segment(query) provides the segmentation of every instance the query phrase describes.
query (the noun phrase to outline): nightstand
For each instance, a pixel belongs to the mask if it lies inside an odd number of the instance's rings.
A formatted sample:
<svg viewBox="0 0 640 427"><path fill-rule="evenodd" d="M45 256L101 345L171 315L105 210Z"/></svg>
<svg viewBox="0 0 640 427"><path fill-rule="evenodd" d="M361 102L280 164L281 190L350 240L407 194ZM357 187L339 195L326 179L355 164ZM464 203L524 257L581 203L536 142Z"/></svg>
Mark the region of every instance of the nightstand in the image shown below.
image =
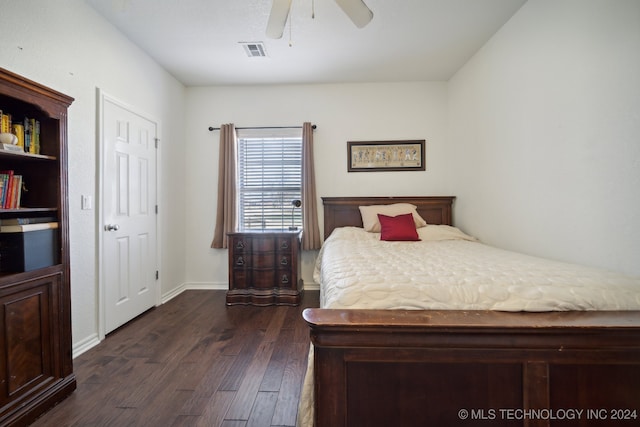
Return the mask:
<svg viewBox="0 0 640 427"><path fill-rule="evenodd" d="M229 288L226 298L227 305L234 305L238 304L262 306L273 305L298 305L303 291L303 284L300 271L300 246L302 231L269 231L237 232L229 233Z"/></svg>

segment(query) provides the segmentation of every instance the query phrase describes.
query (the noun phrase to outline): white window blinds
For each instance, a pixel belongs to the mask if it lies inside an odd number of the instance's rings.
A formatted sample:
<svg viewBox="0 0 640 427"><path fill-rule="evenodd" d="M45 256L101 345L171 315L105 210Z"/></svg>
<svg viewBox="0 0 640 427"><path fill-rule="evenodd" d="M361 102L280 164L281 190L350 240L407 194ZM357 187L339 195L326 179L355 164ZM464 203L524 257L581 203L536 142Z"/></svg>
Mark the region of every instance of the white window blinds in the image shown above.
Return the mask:
<svg viewBox="0 0 640 427"><path fill-rule="evenodd" d="M293 226L302 226L301 209L293 207L292 201L301 198L301 170L302 140L301 129L243 129L238 131L238 182L239 224L240 230L281 230Z"/></svg>

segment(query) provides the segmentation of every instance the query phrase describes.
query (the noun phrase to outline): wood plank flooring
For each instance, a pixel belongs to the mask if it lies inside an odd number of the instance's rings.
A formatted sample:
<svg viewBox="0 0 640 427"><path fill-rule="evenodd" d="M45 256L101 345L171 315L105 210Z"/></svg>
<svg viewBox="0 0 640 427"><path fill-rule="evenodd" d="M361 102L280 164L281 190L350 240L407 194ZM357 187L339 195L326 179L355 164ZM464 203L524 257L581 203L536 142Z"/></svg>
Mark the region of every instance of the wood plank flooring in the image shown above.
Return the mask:
<svg viewBox="0 0 640 427"><path fill-rule="evenodd" d="M267 307L225 306L225 291L186 291L163 305L153 309L109 335L103 342L74 360L78 388L73 394L34 423L33 427L52 426L160 426L164 427L193 426L222 427L295 426L298 401L309 349L309 331L300 314L305 307L318 307L318 291L306 291L301 305L297 307L277 306Z"/></svg>

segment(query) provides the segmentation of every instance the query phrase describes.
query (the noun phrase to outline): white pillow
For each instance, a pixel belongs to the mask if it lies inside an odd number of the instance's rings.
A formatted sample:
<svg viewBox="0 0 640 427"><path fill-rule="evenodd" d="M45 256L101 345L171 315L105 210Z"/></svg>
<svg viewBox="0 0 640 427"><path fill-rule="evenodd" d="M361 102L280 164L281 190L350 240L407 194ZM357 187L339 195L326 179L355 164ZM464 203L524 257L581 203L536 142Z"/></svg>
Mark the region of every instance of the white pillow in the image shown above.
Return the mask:
<svg viewBox="0 0 640 427"><path fill-rule="evenodd" d="M426 221L418 214L415 205L407 203L394 203L396 204L380 205L359 206L361 214L364 229L368 232L381 232L381 226L377 216L379 213L387 216L395 216L403 214L412 213L416 229L427 225Z"/></svg>
<svg viewBox="0 0 640 427"><path fill-rule="evenodd" d="M475 237L466 234L456 227L445 225L433 225L431 224L419 230L418 231L419 238L423 241L457 240L461 240L478 241Z"/></svg>

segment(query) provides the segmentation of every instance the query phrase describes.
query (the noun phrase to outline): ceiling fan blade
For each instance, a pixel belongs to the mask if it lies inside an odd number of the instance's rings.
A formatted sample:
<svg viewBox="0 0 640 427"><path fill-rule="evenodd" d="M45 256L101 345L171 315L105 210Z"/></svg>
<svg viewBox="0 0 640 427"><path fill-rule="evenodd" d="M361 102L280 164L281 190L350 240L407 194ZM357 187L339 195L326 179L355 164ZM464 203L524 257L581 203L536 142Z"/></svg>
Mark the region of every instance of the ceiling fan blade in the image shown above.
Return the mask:
<svg viewBox="0 0 640 427"><path fill-rule="evenodd" d="M364 2L363 0L335 0L338 5L353 22L358 28L362 28L368 24L373 18L373 13Z"/></svg>
<svg viewBox="0 0 640 427"><path fill-rule="evenodd" d="M282 37L291 6L292 0L273 0L272 7L266 29L266 35L271 38L278 39Z"/></svg>

